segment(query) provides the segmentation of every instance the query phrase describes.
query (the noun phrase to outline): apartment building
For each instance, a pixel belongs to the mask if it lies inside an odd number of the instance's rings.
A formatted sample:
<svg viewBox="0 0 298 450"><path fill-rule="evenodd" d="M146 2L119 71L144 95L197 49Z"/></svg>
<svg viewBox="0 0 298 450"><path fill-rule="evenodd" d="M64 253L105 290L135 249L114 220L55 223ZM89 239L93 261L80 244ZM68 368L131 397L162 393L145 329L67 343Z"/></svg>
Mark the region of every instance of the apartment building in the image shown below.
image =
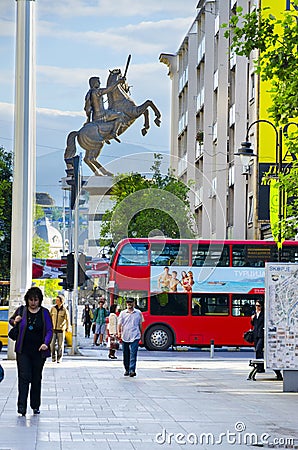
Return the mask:
<svg viewBox="0 0 298 450"><path fill-rule="evenodd" d="M186 183L193 180L194 184L190 194L190 200L196 218L197 236L202 238L225 239L266 239L266 231L269 227L269 215L263 214L263 220L259 221L259 179L257 158L253 158L243 167L240 157L235 155L245 138L249 124L258 119L259 91L259 84L252 61L231 53L229 46L229 40L224 37L223 23L228 23L237 6L242 6L244 14L256 6L256 1L238 0L200 0L197 5L196 16L179 49L175 54L160 54L160 61L168 66L172 85L171 136L171 166L178 177ZM248 136L257 155L257 127L252 127Z"/></svg>

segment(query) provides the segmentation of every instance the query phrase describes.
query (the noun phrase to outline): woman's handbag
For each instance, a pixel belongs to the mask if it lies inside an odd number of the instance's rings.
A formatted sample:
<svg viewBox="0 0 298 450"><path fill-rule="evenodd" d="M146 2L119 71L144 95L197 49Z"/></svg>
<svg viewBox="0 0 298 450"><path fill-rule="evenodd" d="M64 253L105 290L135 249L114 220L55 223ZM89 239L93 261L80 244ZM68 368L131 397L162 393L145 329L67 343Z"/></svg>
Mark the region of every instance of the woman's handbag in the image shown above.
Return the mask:
<svg viewBox="0 0 298 450"><path fill-rule="evenodd" d="M8 334L8 336L11 340L16 341L18 337L19 333L19 322L18 322L11 328ZM24 306L22 305L19 309L19 311L17 311L16 315L18 315L22 316L23 314Z"/></svg>
<svg viewBox="0 0 298 450"><path fill-rule="evenodd" d="M118 350L119 348L119 341L118 343L115 339L115 341L111 341L110 344L110 349L113 350Z"/></svg>
<svg viewBox="0 0 298 450"><path fill-rule="evenodd" d="M12 327L8 334L8 336L11 340L16 341L18 337L19 331L19 323L18 323Z"/></svg>
<svg viewBox="0 0 298 450"><path fill-rule="evenodd" d="M108 346L110 349L111 350L118 350L120 346L119 347L119 343L116 336L114 335L110 335L108 338Z"/></svg>
<svg viewBox="0 0 298 450"><path fill-rule="evenodd" d="M0 365L0 381L1 383L4 378L4 370L1 364Z"/></svg>
<svg viewBox="0 0 298 450"><path fill-rule="evenodd" d="M245 332L244 331L243 337L245 341L249 343L253 343L254 342L253 331L254 330L249 330Z"/></svg>

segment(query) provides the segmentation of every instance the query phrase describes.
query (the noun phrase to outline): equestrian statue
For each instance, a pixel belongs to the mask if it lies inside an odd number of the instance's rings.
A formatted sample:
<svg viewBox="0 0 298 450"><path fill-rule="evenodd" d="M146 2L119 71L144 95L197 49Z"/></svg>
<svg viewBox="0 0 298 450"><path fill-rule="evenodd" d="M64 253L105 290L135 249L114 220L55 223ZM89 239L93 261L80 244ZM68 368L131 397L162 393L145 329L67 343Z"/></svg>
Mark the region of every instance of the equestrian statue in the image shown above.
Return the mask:
<svg viewBox="0 0 298 450"><path fill-rule="evenodd" d="M145 136L150 127L149 120L149 107L153 110L155 117L154 122L159 128L161 121L161 114L157 107L151 100L147 100L142 104L138 106L129 96L129 87L126 81L126 76L131 57L131 55L129 55L123 77L120 69L110 70L106 87L102 89L99 77L90 77L89 82L90 88L85 97L85 111L87 119L82 128L77 131L70 132L67 138L67 145L64 156L67 167L69 169L68 159L76 155L76 138L81 148L82 147L85 151L84 161L96 175L112 175L109 171L104 168L97 160L105 143L108 145L113 138L120 143L119 136L125 132L134 122L139 116L144 115L144 124L141 130L142 135ZM104 108L104 97L106 94L108 101L108 108Z"/></svg>

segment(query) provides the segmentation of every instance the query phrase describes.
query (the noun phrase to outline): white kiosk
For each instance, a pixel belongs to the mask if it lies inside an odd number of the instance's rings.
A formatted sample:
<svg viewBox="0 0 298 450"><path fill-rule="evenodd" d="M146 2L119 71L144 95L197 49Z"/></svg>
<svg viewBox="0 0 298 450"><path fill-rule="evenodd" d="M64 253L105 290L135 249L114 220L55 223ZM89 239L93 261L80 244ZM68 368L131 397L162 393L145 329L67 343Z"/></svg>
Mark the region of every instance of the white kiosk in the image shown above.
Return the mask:
<svg viewBox="0 0 298 450"><path fill-rule="evenodd" d="M298 392L298 264L290 263L267 263L265 271L265 299L266 303L265 316L265 353L266 367L272 369L278 369L283 371L283 392Z"/></svg>

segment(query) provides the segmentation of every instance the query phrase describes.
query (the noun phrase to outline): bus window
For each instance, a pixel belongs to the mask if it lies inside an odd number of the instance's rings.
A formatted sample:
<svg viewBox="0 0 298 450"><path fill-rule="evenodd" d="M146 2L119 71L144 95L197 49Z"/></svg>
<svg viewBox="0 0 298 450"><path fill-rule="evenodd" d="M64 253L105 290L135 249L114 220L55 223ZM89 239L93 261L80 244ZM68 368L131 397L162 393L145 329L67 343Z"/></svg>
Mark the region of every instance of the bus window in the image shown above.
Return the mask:
<svg viewBox="0 0 298 450"><path fill-rule="evenodd" d="M280 262L286 262L297 263L298 261L298 254L297 247L287 246L283 246L281 251L281 255ZM276 251L277 253L277 248Z"/></svg>
<svg viewBox="0 0 298 450"><path fill-rule="evenodd" d="M172 316L186 316L188 313L188 298L187 294L179 293L161 293L156 295L152 295L150 299L150 311L151 315Z"/></svg>
<svg viewBox="0 0 298 450"><path fill-rule="evenodd" d="M200 244L192 246L192 266L201 266L214 267L218 266L223 267L229 267L229 248L227 245L215 244Z"/></svg>
<svg viewBox="0 0 298 450"><path fill-rule="evenodd" d="M264 267L266 261L277 261L277 253L275 257L274 246L259 245L239 244L234 244L232 251L232 267Z"/></svg>
<svg viewBox="0 0 298 450"><path fill-rule="evenodd" d="M232 314L233 316L250 317L255 311L255 303L257 300L262 301L264 301L264 296L262 295L244 294L233 294L232 297Z"/></svg>
<svg viewBox="0 0 298 450"><path fill-rule="evenodd" d="M148 266L148 244L142 243L129 243L124 246L121 250L118 260L118 266Z"/></svg>
<svg viewBox="0 0 298 450"><path fill-rule="evenodd" d="M188 245L180 244L182 245L176 244L167 244L161 242L161 243L151 243L151 249L150 264L153 266L169 266L173 264L178 266L189 265L189 254Z"/></svg>
<svg viewBox="0 0 298 450"><path fill-rule="evenodd" d="M134 299L135 303L135 307L139 309L143 312L148 310L148 292L146 291L135 291L131 290L129 291L119 291L117 295L114 296L114 303L116 303L121 310L125 309L126 307L126 302L128 298L130 299Z"/></svg>
<svg viewBox="0 0 298 450"><path fill-rule="evenodd" d="M225 316L229 315L229 304L227 295L203 294L192 294L192 315L194 316L198 315L202 316L209 315L207 316L216 315Z"/></svg>

